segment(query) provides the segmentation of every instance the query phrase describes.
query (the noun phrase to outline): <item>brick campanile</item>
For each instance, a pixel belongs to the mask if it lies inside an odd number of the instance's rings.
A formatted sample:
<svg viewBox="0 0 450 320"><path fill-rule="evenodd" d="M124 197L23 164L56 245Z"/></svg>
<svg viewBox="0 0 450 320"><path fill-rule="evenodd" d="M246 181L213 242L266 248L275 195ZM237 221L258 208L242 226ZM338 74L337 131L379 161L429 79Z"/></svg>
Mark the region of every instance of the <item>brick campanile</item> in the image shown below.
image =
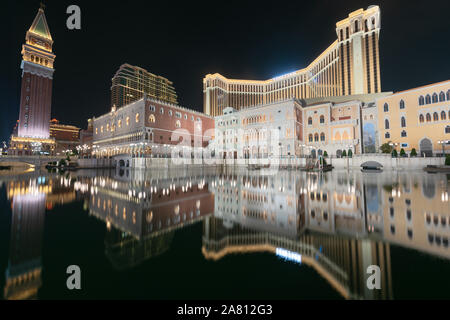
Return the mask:
<svg viewBox="0 0 450 320"><path fill-rule="evenodd" d="M41 6L30 28L26 34L26 41L22 48L22 57L21 69L23 70L22 75L21 95L19 121L18 132L18 137L45 139L49 139L49 126L51 111L52 82L54 69L53 64L56 56L52 52L53 41L47 24L43 8Z"/></svg>

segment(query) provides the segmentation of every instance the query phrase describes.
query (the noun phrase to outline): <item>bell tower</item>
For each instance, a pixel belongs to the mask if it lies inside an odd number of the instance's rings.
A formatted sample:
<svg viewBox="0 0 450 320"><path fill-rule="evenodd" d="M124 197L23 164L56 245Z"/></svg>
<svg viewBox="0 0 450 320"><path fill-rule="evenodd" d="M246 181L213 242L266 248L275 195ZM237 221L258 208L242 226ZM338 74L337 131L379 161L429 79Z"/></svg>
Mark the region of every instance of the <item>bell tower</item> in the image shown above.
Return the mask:
<svg viewBox="0 0 450 320"><path fill-rule="evenodd" d="M27 155L41 152L42 150L51 151L53 142L50 138L49 125L51 112L52 83L54 70L53 66L56 55L52 52L53 42L44 12L44 6L41 4L30 28L26 33L25 42L22 47L22 60L21 64L22 76L20 107L19 121L17 133L17 137L12 137L11 141L13 153Z"/></svg>

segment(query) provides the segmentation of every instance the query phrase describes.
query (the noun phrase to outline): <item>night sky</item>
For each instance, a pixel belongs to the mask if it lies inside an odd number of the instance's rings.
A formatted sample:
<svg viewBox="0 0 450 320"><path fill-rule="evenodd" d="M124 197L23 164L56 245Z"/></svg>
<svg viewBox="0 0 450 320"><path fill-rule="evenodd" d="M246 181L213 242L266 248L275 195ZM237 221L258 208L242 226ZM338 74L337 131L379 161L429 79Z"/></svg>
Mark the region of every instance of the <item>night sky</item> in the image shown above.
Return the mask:
<svg viewBox="0 0 450 320"><path fill-rule="evenodd" d="M379 5L381 10L380 60L383 91L399 91L431 83L450 79L449 46L450 24L448 17L450 6L448 1L315 1L206 1L98 1L55 0L46 2L45 13L54 42L53 50L56 55L53 85L52 116L62 122L85 128L88 118L110 111L110 93L111 79L121 64L128 63L142 67L155 74L163 76L174 82L179 103L183 106L201 111L203 107L202 81L205 74L218 72L229 78L266 79L305 67L336 39L335 22L345 18L352 11L374 4ZM8 139L19 113L21 73L20 67L22 43L39 7L40 1L7 0L6 4L2 0L2 22L6 22L6 45L2 46L0 87L2 115L0 137L1 141ZM79 4L82 14L81 30L70 31L66 27L66 7L72 4Z"/></svg>

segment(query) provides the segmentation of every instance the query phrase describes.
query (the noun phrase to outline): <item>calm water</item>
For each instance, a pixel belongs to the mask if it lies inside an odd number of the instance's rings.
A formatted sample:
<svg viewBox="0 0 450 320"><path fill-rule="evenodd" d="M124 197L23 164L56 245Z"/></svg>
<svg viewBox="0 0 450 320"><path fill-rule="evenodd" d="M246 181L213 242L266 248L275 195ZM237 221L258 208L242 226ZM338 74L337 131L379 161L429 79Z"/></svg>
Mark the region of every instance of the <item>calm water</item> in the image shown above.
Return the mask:
<svg viewBox="0 0 450 320"><path fill-rule="evenodd" d="M272 299L371 299L450 298L450 209L449 194L450 176L412 171L365 173L357 171L334 171L323 175L291 171L281 171L274 175L259 171L221 171L209 169L136 171L82 171L66 173L30 173L14 176L3 174L0 178L0 296L7 299L79 299L114 298L177 299L265 298ZM79 265L82 273L82 290L70 292L66 286L66 268L70 265ZM366 285L369 265L380 266L380 290L369 290Z"/></svg>

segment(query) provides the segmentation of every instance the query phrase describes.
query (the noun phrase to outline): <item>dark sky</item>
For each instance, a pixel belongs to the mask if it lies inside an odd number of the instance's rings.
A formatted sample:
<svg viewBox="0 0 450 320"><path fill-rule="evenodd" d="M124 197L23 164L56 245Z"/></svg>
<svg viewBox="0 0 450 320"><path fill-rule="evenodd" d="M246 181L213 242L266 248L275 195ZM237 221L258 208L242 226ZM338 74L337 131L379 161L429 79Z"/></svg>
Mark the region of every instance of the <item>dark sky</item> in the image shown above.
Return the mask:
<svg viewBox="0 0 450 320"><path fill-rule="evenodd" d="M109 112L111 78L122 63L137 65L173 81L180 105L202 111L202 78L208 73L218 72L227 77L255 79L265 79L305 67L336 39L335 23L344 18L352 11L374 4L380 5L381 12L380 61L383 91L398 91L450 79L449 46L450 24L448 17L450 7L447 1L336 1L315 0L305 1L186 1L83 1L47 0L45 12L54 42L54 51L56 55L52 105L52 116L63 122L85 127L87 118ZM6 45L2 46L0 88L2 113L0 139L8 139L19 113L21 45L39 7L40 1L8 0L6 4L2 2L2 22L6 22ZM66 8L71 4L79 4L82 14L82 30L69 31L66 27Z"/></svg>

